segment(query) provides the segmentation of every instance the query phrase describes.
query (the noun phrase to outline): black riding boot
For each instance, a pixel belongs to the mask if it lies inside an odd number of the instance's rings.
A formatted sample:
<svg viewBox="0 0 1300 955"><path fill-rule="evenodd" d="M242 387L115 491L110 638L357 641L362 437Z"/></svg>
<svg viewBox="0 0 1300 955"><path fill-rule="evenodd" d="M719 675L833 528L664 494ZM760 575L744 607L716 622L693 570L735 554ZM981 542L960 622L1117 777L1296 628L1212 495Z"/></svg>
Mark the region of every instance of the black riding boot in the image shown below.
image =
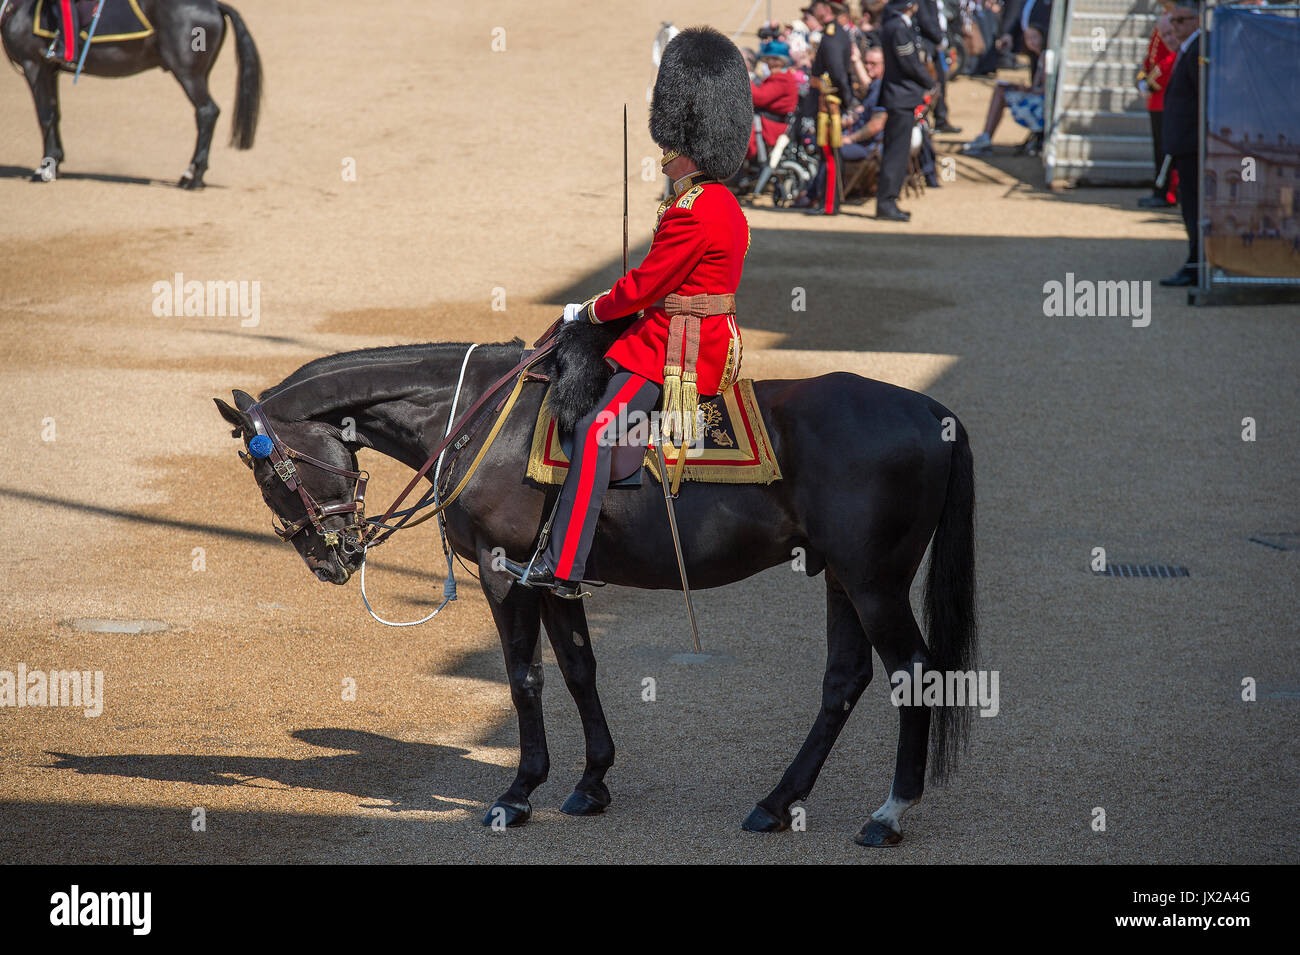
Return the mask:
<svg viewBox="0 0 1300 955"><path fill-rule="evenodd" d="M584 596L580 591L579 583L556 578L553 571L547 563L544 555L537 555L528 566L505 558L501 559L502 568L509 574L525 586L540 589L547 589L566 599L576 599Z"/></svg>

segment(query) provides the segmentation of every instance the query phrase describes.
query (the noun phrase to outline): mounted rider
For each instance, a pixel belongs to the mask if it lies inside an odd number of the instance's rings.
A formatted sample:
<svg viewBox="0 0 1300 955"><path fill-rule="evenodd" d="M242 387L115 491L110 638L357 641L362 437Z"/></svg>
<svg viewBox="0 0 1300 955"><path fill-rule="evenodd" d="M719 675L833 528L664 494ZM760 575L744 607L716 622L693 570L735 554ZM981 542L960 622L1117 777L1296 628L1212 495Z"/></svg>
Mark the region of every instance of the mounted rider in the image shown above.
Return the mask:
<svg viewBox="0 0 1300 955"><path fill-rule="evenodd" d="M673 183L673 196L661 204L651 247L641 265L627 273L613 288L582 303L566 305L563 321L601 323L636 316L605 354L613 373L603 396L575 429L571 459L547 548L527 566L504 560L506 571L527 584L568 597L577 597L610 476L614 424L636 412L651 413L661 404L666 421L677 423L668 433L685 444L693 438L699 396L718 395L740 377L741 337L735 318L735 296L749 242L749 224L725 181L734 175L745 158L751 130L753 104L748 69L738 48L717 30L703 26L682 31L664 49L651 103L650 133L663 152L661 167Z"/></svg>
<svg viewBox="0 0 1300 955"><path fill-rule="evenodd" d="M58 35L47 52L46 58L67 69L75 69L78 53L78 44L80 28L80 21L76 0L58 0L55 10L59 25Z"/></svg>

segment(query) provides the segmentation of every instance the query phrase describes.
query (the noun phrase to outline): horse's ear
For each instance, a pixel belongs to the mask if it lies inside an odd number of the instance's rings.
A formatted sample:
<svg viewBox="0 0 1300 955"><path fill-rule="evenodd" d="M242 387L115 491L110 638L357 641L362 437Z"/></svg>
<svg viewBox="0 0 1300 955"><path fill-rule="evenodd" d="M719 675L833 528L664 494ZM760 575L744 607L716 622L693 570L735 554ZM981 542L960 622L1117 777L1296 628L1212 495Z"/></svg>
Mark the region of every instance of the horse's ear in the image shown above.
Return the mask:
<svg viewBox="0 0 1300 955"><path fill-rule="evenodd" d="M256 403L254 398L245 392L234 388L232 395L235 401L235 405L238 410L242 412L246 411L250 406Z"/></svg>
<svg viewBox="0 0 1300 955"><path fill-rule="evenodd" d="M234 426L236 430L232 433L232 437L239 437L243 434L252 434L255 430L252 422L248 415L218 398L213 398L214 402L222 416L226 421Z"/></svg>

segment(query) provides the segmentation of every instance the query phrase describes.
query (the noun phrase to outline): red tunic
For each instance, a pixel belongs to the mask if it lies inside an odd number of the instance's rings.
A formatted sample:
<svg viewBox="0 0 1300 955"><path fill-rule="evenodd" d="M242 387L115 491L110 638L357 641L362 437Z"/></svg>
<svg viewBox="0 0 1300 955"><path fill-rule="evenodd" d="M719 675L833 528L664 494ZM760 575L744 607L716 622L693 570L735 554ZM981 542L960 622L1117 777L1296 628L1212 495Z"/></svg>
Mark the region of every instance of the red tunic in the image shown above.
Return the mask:
<svg viewBox="0 0 1300 955"><path fill-rule="evenodd" d="M599 323L644 311L612 345L605 356L622 367L662 385L670 320L663 308L652 305L668 295L734 294L738 287L749 242L749 225L735 197L724 185L711 181L688 188L664 210L645 260L616 283L610 291L592 300L587 313ZM700 348L697 363L697 387L699 395L715 395L738 377L741 345L739 329L733 316L717 315L702 319Z"/></svg>
<svg viewBox="0 0 1300 955"><path fill-rule="evenodd" d="M1148 88L1147 107L1148 111L1162 111L1165 92L1177 52L1168 48L1159 36L1159 32L1155 30L1151 38L1143 65L1143 75Z"/></svg>

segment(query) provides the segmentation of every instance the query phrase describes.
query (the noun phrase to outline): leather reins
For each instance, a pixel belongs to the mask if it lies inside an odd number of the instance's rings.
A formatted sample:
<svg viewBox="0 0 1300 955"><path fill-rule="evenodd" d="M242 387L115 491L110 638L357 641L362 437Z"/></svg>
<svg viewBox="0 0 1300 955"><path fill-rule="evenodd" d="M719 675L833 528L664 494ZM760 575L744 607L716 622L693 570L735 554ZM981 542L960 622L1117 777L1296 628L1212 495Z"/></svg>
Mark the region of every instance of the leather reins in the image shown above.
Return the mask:
<svg viewBox="0 0 1300 955"><path fill-rule="evenodd" d="M307 515L294 522L284 521L273 529L280 539L287 542L311 524L329 547L342 546L345 553L360 553L385 541L401 528L415 526L445 511L464 490L506 421L527 380L546 380L530 369L556 347L559 324L557 320L511 370L494 382L447 431L444 437L412 479L379 519L365 519L365 489L370 475L366 471L341 468L292 449L277 437L259 401L245 409L259 434L269 439L271 447L265 455L288 490L298 493ZM483 422L478 413L512 380L516 381L511 393L495 408L495 422L463 477L447 497L440 499L436 488L432 488L413 506L401 511L397 510L449 447L455 454L468 444ZM351 500L321 505L311 495L300 480L295 460L356 481ZM327 517L349 513L356 517L342 529L333 531L325 529L322 522ZM432 505L432 509L413 520L414 514ZM396 515L397 523L388 524ZM252 466L241 450L240 455Z"/></svg>

